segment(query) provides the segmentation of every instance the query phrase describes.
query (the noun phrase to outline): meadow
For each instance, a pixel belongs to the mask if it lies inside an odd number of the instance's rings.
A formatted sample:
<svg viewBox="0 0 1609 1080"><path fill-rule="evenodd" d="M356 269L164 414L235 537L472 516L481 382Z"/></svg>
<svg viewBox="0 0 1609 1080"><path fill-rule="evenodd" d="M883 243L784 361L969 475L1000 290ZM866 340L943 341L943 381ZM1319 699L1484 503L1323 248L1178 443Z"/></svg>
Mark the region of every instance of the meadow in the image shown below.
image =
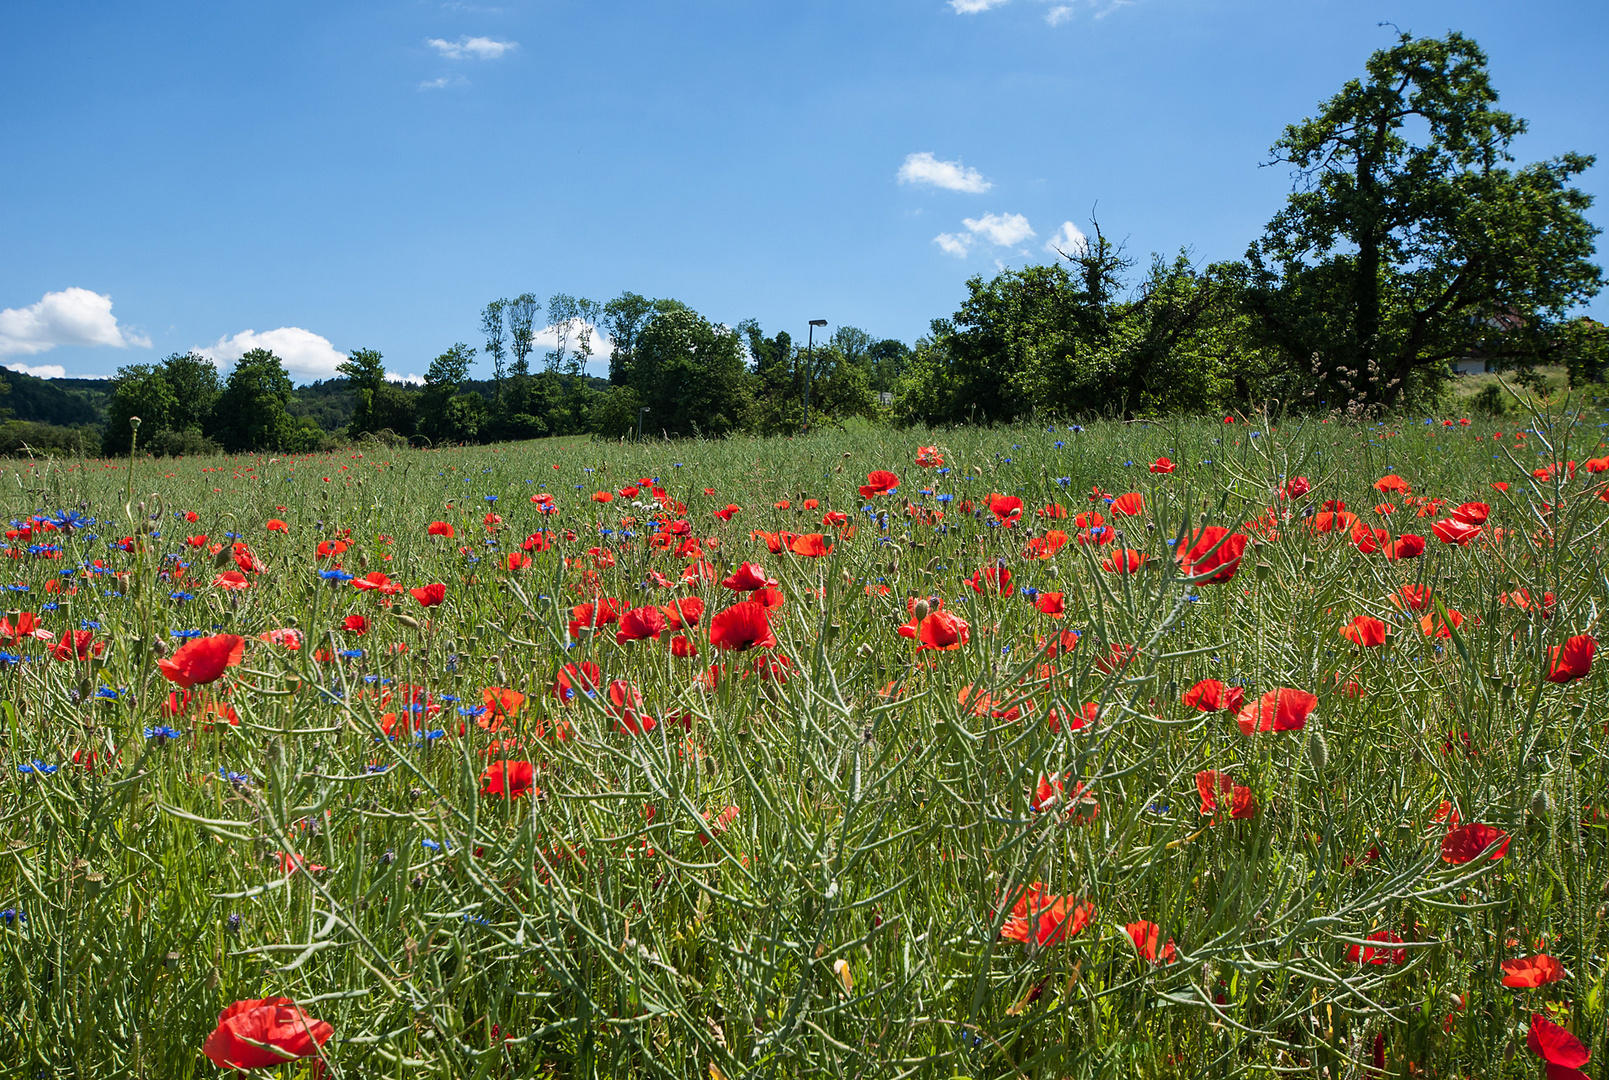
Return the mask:
<svg viewBox="0 0 1609 1080"><path fill-rule="evenodd" d="M351 1077L1535 1077L1569 1077L1605 1058L1605 920L1609 875L1606 679L1591 646L1609 590L1602 416L1555 412L1499 421L1441 417L1370 423L1267 417L625 444L571 440L431 451L364 446L323 456L7 462L7 613L1 627L0 1060L7 1076L92 1078L252 1075Z"/></svg>

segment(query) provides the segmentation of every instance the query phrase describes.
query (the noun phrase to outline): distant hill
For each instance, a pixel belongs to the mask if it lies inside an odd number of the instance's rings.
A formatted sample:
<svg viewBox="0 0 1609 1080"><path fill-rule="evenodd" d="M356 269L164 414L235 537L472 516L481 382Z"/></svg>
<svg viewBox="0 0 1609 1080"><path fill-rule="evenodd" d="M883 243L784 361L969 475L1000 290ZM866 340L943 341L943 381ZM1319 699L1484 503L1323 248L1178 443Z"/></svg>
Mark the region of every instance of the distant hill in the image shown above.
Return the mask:
<svg viewBox="0 0 1609 1080"><path fill-rule="evenodd" d="M0 379L8 389L0 397L0 414L19 420L60 426L101 425L106 421L106 408L113 384L108 380L62 378L46 380L0 367Z"/></svg>

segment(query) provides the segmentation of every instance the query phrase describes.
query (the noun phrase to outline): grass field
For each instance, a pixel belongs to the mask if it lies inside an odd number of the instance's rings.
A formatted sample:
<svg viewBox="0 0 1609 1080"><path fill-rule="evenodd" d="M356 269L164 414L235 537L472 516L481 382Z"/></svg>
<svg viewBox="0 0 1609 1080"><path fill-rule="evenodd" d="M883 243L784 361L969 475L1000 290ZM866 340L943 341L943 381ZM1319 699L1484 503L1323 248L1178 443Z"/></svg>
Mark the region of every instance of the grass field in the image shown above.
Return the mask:
<svg viewBox="0 0 1609 1080"><path fill-rule="evenodd" d="M0 629L6 849L0 872L0 1056L6 1076L183 1078L297 1053L263 1074L347 1076L1532 1077L1582 1061L1556 1023L1603 1061L1609 863L1606 678L1586 647L1608 599L1600 416L1461 422L1440 418L1364 426L1301 419L903 433L879 430L787 440L625 445L563 441L431 452L369 448L325 457L8 463L9 614ZM282 997L299 1006L248 1010L219 1025L230 1003Z"/></svg>

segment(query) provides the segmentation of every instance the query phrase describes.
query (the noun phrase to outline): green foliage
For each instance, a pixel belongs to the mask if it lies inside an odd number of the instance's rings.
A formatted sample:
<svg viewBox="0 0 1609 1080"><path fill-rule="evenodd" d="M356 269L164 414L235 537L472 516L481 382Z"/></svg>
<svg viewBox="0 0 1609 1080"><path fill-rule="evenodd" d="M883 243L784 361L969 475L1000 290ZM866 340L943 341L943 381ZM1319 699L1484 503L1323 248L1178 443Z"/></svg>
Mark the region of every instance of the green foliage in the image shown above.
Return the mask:
<svg viewBox="0 0 1609 1080"><path fill-rule="evenodd" d="M641 330L633 351L629 384L649 411L645 430L672 436L721 436L744 428L753 399L738 332L715 325L693 311L685 309L656 312Z"/></svg>
<svg viewBox="0 0 1609 1080"><path fill-rule="evenodd" d="M203 436L203 431L210 431L222 386L216 367L206 358L193 353L173 353L159 364L134 364L119 368L108 407L108 421L102 437L102 452L109 456L129 454L133 417L140 417L138 448L159 455L208 452L208 447L216 447Z"/></svg>
<svg viewBox="0 0 1609 1080"><path fill-rule="evenodd" d="M106 380L44 379L0 367L0 415L7 414L19 420L62 426L97 425L106 420L106 407L113 385Z"/></svg>
<svg viewBox="0 0 1609 1080"><path fill-rule="evenodd" d="M435 444L472 442L477 439L488 410L485 399L477 394L461 390L476 351L462 342L456 344L433 360L427 373L419 404L418 433Z"/></svg>
<svg viewBox="0 0 1609 1080"><path fill-rule="evenodd" d="M1003 271L987 282L976 276L968 282L969 295L952 320L938 320L910 357L903 359L893 414L900 423L950 424L1012 421L1032 415L1052 417L1149 412L1198 413L1248 399L1256 390L1260 366L1247 346L1236 267L1219 265L1198 272L1183 253L1170 263L1156 257L1145 280L1127 297L1121 296L1128 262L1096 227L1094 239L1063 263Z"/></svg>
<svg viewBox="0 0 1609 1080"><path fill-rule="evenodd" d="M1314 117L1289 127L1273 149L1274 159L1296 169L1298 187L1248 255L1254 275L1248 302L1264 339L1281 353L1287 366L1312 380L1311 404L1333 407L1397 406L1448 375L1448 362L1476 352L1493 357L1503 366L1532 364L1542 358L1546 324L1600 290L1602 273L1591 261L1597 229L1584 218L1592 197L1568 184L1593 161L1577 153L1511 170L1509 147L1526 123L1497 108L1483 53L1473 41L1452 32L1441 40L1402 36L1398 44L1369 58L1366 80L1350 80Z"/></svg>
<svg viewBox="0 0 1609 1080"><path fill-rule="evenodd" d="M101 445L101 433L98 428L87 425L72 427L22 420L7 420L0 423L0 456L25 456L38 455L56 457L85 456L98 453Z"/></svg>
<svg viewBox="0 0 1609 1080"><path fill-rule="evenodd" d="M1567 369L1571 386L1577 388L1603 383L1609 371L1609 328L1588 317L1583 317L1563 323L1554 328L1548 352L1552 363L1562 363Z"/></svg>
<svg viewBox="0 0 1609 1080"><path fill-rule="evenodd" d="M617 385L598 395L597 401L591 412L592 431L605 439L616 439L636 434L640 401L631 386Z"/></svg>
<svg viewBox="0 0 1609 1080"><path fill-rule="evenodd" d="M290 450L304 441L287 408L293 389L290 379L280 359L269 350L258 348L249 351L236 362L213 409L207 434L230 452Z"/></svg>

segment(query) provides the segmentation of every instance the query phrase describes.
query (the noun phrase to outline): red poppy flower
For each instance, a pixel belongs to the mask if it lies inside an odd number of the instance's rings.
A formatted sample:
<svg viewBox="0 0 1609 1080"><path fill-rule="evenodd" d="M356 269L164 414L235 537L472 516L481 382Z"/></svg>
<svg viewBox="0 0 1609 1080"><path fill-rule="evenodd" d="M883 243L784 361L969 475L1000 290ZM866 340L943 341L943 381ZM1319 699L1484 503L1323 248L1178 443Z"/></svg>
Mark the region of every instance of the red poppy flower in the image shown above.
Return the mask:
<svg viewBox="0 0 1609 1080"><path fill-rule="evenodd" d="M733 604L712 617L709 633L711 645L719 650L745 651L751 648L770 648L778 644L769 624L768 609L761 604L750 600Z"/></svg>
<svg viewBox="0 0 1609 1080"><path fill-rule="evenodd" d="M1382 493L1399 492L1405 495L1411 493L1411 487L1397 474L1388 474L1375 482L1373 487Z"/></svg>
<svg viewBox="0 0 1609 1080"><path fill-rule="evenodd" d="M511 572L530 567L532 562L531 557L522 551L516 551L508 553L506 560L507 569Z"/></svg>
<svg viewBox="0 0 1609 1080"><path fill-rule="evenodd" d="M1347 950L1347 961L1351 963L1377 965L1400 965L1406 962L1407 950L1400 948L1395 949L1373 946L1361 946L1354 944ZM1392 931L1378 931L1367 935L1366 941L1388 944L1399 944L1404 940Z"/></svg>
<svg viewBox="0 0 1609 1080"><path fill-rule="evenodd" d="M1485 524L1490 514L1490 506L1482 502L1466 502L1453 511L1452 518L1458 521L1475 526L1481 526Z"/></svg>
<svg viewBox="0 0 1609 1080"><path fill-rule="evenodd" d="M785 596L779 588L769 586L764 588L758 589L751 593L750 599L769 609L777 609L784 605Z"/></svg>
<svg viewBox="0 0 1609 1080"><path fill-rule="evenodd" d="M1263 694L1257 701L1241 709L1235 720L1244 735L1260 731L1290 731L1302 729L1317 704L1316 696L1308 692L1290 688L1281 688Z"/></svg>
<svg viewBox="0 0 1609 1080"><path fill-rule="evenodd" d="M1041 592L1035 599L1035 607L1041 613L1053 617L1062 617L1065 613L1064 596L1063 592Z"/></svg>
<svg viewBox="0 0 1609 1080"><path fill-rule="evenodd" d="M87 660L92 653L96 656L102 655L105 649L105 641L94 641L94 630L67 631L51 650L51 655L60 662L74 659Z"/></svg>
<svg viewBox="0 0 1609 1080"><path fill-rule="evenodd" d="M948 611L934 610L924 618L919 626L914 621L898 629L903 637L918 639L918 649L954 650L969 641L969 624L963 619Z"/></svg>
<svg viewBox="0 0 1609 1080"><path fill-rule="evenodd" d="M1367 648L1379 647L1384 644L1388 633L1388 627L1383 621L1369 616L1355 616L1350 623L1340 628L1340 635L1360 646Z"/></svg>
<svg viewBox="0 0 1609 1080"><path fill-rule="evenodd" d="M967 582L974 591L981 594L991 589L1004 597L1010 594L1010 582L1013 576L1010 570L1004 567L985 567L976 572Z"/></svg>
<svg viewBox="0 0 1609 1080"><path fill-rule="evenodd" d="M914 463L920 467L929 468L942 467L944 459L937 446L923 447L919 446Z"/></svg>
<svg viewBox="0 0 1609 1080"><path fill-rule="evenodd" d="M1281 498L1297 499L1311 492L1311 484L1307 477L1301 476L1296 476L1287 481L1280 491Z"/></svg>
<svg viewBox="0 0 1609 1080"><path fill-rule="evenodd" d="M1501 965L1505 974L1501 985L1516 988L1534 988L1563 979L1565 974L1562 964L1556 959L1544 953L1535 956L1502 961Z"/></svg>
<svg viewBox="0 0 1609 1080"><path fill-rule="evenodd" d="M669 626L663 612L657 606L647 605L629 610L620 616L616 637L617 643L656 637Z"/></svg>
<svg viewBox="0 0 1609 1080"><path fill-rule="evenodd" d="M707 810L702 814L706 831L700 833L698 837L701 843L707 845L715 834L725 832L740 815L740 808L734 805L729 805L718 814L713 816Z"/></svg>
<svg viewBox="0 0 1609 1080"><path fill-rule="evenodd" d="M1108 573L1128 574L1135 573L1150 561L1151 556L1138 550L1125 548L1116 550L1101 560L1101 568Z"/></svg>
<svg viewBox="0 0 1609 1080"><path fill-rule="evenodd" d="M1443 543L1464 546L1480 535L1482 528L1454 518L1446 518L1432 524L1432 533Z"/></svg>
<svg viewBox="0 0 1609 1080"><path fill-rule="evenodd" d="M455 529L453 525L446 522L437 521L430 523L427 527L427 535L432 536L442 536L450 539L455 537Z"/></svg>
<svg viewBox="0 0 1609 1080"><path fill-rule="evenodd" d="M1024 555L1025 558L1042 559L1052 558L1068 541L1068 536L1064 531L1056 529L1050 529L1042 536L1029 539Z"/></svg>
<svg viewBox="0 0 1609 1080"><path fill-rule="evenodd" d="M1570 638L1564 645L1550 649L1550 668L1547 680L1554 683L1567 683L1589 675L1596 644L1595 638L1589 635L1579 635Z"/></svg>
<svg viewBox="0 0 1609 1080"><path fill-rule="evenodd" d="M565 703L571 701L578 691L585 692L595 692L600 685L601 677L601 670L598 665L590 661L585 661L578 665L573 663L565 665L557 674L553 688L554 696Z"/></svg>
<svg viewBox="0 0 1609 1080"><path fill-rule="evenodd" d="M1157 924L1145 920L1141 920L1125 925L1125 929L1141 958L1152 964L1159 963L1159 950L1160 928ZM1160 963L1172 963L1176 958L1176 950L1173 942L1170 938L1160 950Z"/></svg>
<svg viewBox="0 0 1609 1080"><path fill-rule="evenodd" d="M821 557L831 553L833 546L821 533L811 533L794 537L788 547L794 554L804 557Z"/></svg>
<svg viewBox="0 0 1609 1080"><path fill-rule="evenodd" d="M236 1001L220 1014L218 1025L204 1043L202 1051L218 1068L240 1070L271 1068L290 1060L319 1056L319 1050L333 1035L333 1025L310 1016L285 997Z"/></svg>
<svg viewBox="0 0 1609 1080"><path fill-rule="evenodd" d="M284 533L288 533L289 529L288 523L279 519L271 519L266 522L266 530Z"/></svg>
<svg viewBox="0 0 1609 1080"><path fill-rule="evenodd" d="M592 496L592 501L602 504L606 504L613 501L614 497L613 492L607 491L597 491Z"/></svg>
<svg viewBox="0 0 1609 1080"><path fill-rule="evenodd" d="M767 576L763 567L751 562L744 562L730 575L721 581L721 586L736 591L752 591L768 584Z"/></svg>
<svg viewBox="0 0 1609 1080"><path fill-rule="evenodd" d="M1094 906L1073 896L1058 896L1045 893L1042 884L1036 882L1026 887L1019 895L1001 931L1001 937L1026 944L1031 937L1040 948L1053 945L1079 933L1093 923L1096 913Z"/></svg>
<svg viewBox="0 0 1609 1080"><path fill-rule="evenodd" d="M1166 457L1160 457L1150 464L1149 471L1155 474L1170 474L1174 472L1176 468L1176 464Z"/></svg>
<svg viewBox="0 0 1609 1080"><path fill-rule="evenodd" d="M419 604L424 607L430 607L439 605L444 601L446 588L443 583L435 583L420 587L414 587L409 590Z"/></svg>
<svg viewBox="0 0 1609 1080"><path fill-rule="evenodd" d="M1419 611L1428 609L1432 603L1432 595L1431 588L1426 585L1410 585L1401 586L1390 598L1393 604L1401 609Z"/></svg>
<svg viewBox="0 0 1609 1080"><path fill-rule="evenodd" d="M1441 857L1444 862L1455 864L1468 863L1492 848L1490 859L1494 861L1505 857L1511 839L1505 831L1475 821L1452 829L1444 836L1441 846Z"/></svg>
<svg viewBox="0 0 1609 1080"><path fill-rule="evenodd" d="M1056 503L1052 503L1035 511L1037 517L1053 520L1062 520L1068 516L1068 512L1064 506Z"/></svg>
<svg viewBox="0 0 1609 1080"><path fill-rule="evenodd" d="M245 641L240 635L220 634L209 637L191 640L176 650L172 657L159 659L156 663L166 678L184 688L216 681L228 667L238 665L242 660Z"/></svg>
<svg viewBox="0 0 1609 1080"><path fill-rule="evenodd" d="M1144 512L1144 498L1140 493L1132 492L1115 497L1110 507L1114 515L1123 516L1137 516Z"/></svg>
<svg viewBox="0 0 1609 1080"><path fill-rule="evenodd" d="M500 760L494 762L481 773L481 795L511 799L519 798L533 791L534 767L530 761L508 761Z"/></svg>
<svg viewBox="0 0 1609 1080"><path fill-rule="evenodd" d="M1422 537L1412 534L1404 534L1391 544L1385 547L1385 555L1387 559L1395 560L1416 558L1424 553L1426 542Z"/></svg>
<svg viewBox="0 0 1609 1080"><path fill-rule="evenodd" d="M345 617L342 624L344 630L359 635L365 634L368 629L368 621L366 617L360 614L352 614Z"/></svg>
<svg viewBox="0 0 1609 1080"><path fill-rule="evenodd" d="M244 574L237 570L230 570L216 574L212 582L214 587L232 591L241 591L250 588L250 581Z"/></svg>
<svg viewBox="0 0 1609 1080"><path fill-rule="evenodd" d="M385 574L379 571L375 571L366 575L355 578L351 581L352 586L360 591L377 591L384 596L396 595L402 591L401 583L394 582Z"/></svg>
<svg viewBox="0 0 1609 1080"><path fill-rule="evenodd" d="M1139 653L1138 648L1132 645L1118 644L1112 644L1105 655L1098 657L1094 662L1094 667L1103 674L1111 674L1125 667L1137 657Z"/></svg>
<svg viewBox="0 0 1609 1080"><path fill-rule="evenodd" d="M1446 621L1443 621L1438 613L1427 614L1420 619L1421 629L1425 636L1446 639L1451 638L1451 629L1459 627L1465 622L1463 614L1455 609L1448 609Z"/></svg>
<svg viewBox="0 0 1609 1080"><path fill-rule="evenodd" d="M670 651L673 656L679 658L692 658L698 655L698 647L683 634L675 634L670 641Z"/></svg>
<svg viewBox="0 0 1609 1080"><path fill-rule="evenodd" d="M703 599L696 597L683 597L672 604L661 606L660 610L664 614L668 628L675 632L687 627L697 626L705 610L705 605Z"/></svg>
<svg viewBox="0 0 1609 1080"><path fill-rule="evenodd" d="M1238 712L1244 705L1245 689L1240 686L1227 686L1217 679L1205 679L1198 682L1183 694L1182 701L1187 706L1201 712L1226 711Z"/></svg>
<svg viewBox="0 0 1609 1080"><path fill-rule="evenodd" d="M1187 577L1201 584L1228 582L1235 576L1249 538L1243 534L1233 533L1221 526L1209 526L1201 529L1186 538L1176 556L1182 572Z"/></svg>
<svg viewBox="0 0 1609 1080"><path fill-rule="evenodd" d="M620 616L614 599L601 597L596 604L585 603L573 606L568 626L569 634L572 639L577 638L582 630L595 630L609 624L617 622Z"/></svg>
<svg viewBox="0 0 1609 1080"><path fill-rule="evenodd" d="M1023 512L1023 502L1018 496L1007 496L993 493L988 496L987 503L988 508L993 515L1003 523L1010 525L1019 520Z"/></svg>
<svg viewBox="0 0 1609 1080"><path fill-rule="evenodd" d="M1258 805L1248 786L1234 784L1230 774L1209 770L1196 773L1195 779L1201 805L1200 814L1214 817L1215 821L1221 819L1223 803L1228 802L1230 819L1245 820L1256 816Z"/></svg>
<svg viewBox="0 0 1609 1080"><path fill-rule="evenodd" d="M724 508L713 511L715 516L724 522L729 522L731 518L741 511L741 508L735 504L730 504Z"/></svg>
<svg viewBox="0 0 1609 1080"><path fill-rule="evenodd" d="M1388 530L1382 529L1375 529L1360 521L1353 526L1350 536L1353 546L1364 555L1373 554L1388 547L1390 542Z"/></svg>
<svg viewBox="0 0 1609 1080"><path fill-rule="evenodd" d="M1527 1040L1528 1048L1547 1063L1547 1080L1586 1080L1585 1075L1578 1071L1590 1061L1590 1051L1566 1029L1553 1023L1540 1014L1533 1012Z"/></svg>
<svg viewBox="0 0 1609 1080"><path fill-rule="evenodd" d="M870 499L890 491L898 487L899 479L897 475L892 472L884 470L878 470L870 473L867 478L867 484L860 486L859 491L861 497Z"/></svg>

